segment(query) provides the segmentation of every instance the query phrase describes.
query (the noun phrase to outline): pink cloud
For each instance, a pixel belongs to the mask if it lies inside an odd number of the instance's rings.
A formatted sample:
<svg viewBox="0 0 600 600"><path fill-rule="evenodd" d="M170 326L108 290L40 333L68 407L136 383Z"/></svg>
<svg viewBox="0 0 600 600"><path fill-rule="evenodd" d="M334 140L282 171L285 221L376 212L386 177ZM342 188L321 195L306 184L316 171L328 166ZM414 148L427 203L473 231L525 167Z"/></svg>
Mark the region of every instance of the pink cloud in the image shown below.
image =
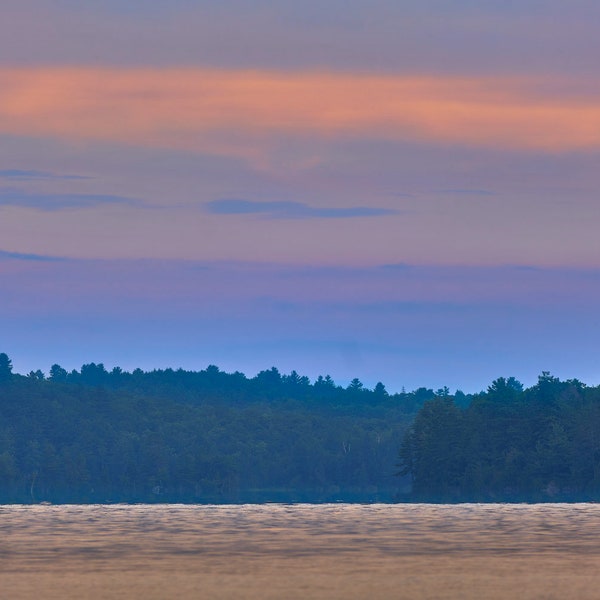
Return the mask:
<svg viewBox="0 0 600 600"><path fill-rule="evenodd" d="M293 138L347 139L368 138L456 144L468 146L556 152L600 148L600 95L592 91L581 95L573 94L574 81L528 81L523 79L380 76L372 75L308 72L292 73L257 71L200 69L7 68L0 70L0 133L22 136L46 137L77 141L104 141L245 157L258 164L268 162L277 140Z"/></svg>

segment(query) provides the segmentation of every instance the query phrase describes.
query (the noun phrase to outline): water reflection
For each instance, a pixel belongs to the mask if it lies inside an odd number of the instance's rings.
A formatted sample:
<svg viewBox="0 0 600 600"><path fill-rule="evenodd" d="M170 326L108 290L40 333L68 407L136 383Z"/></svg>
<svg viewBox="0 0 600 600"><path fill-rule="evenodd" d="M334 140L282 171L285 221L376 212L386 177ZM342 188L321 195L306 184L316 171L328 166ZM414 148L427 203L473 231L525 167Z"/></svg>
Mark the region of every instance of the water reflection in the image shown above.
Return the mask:
<svg viewBox="0 0 600 600"><path fill-rule="evenodd" d="M565 597L560 582L571 576L585 586L577 588L578 598L593 598L599 582L596 566L600 564L600 504L493 505L489 504L438 505L403 504L399 505L294 505L270 504L262 505L130 505L0 506L0 576L12 586L9 598L71 597L66 589L52 591L60 573L63 581L66 573L81 583L91 573L105 575L94 580L102 592L96 598L108 593L105 585L128 581L129 598L150 596L175 575L188 586L171 591L182 597L266 597L265 585L287 597L331 597L331 593L347 598L383 590L379 597L390 597L397 584L415 597L461 597L477 597L477 580L487 581L486 597L496 597L491 581L501 584L503 569L516 581L521 576L519 595L527 597L527 582L538 597ZM47 584L45 596L26 577L33 573ZM545 584L535 578L546 572ZM153 591L143 585L154 580ZM562 571L553 579L558 564ZM204 595L198 596L199 585Z"/></svg>

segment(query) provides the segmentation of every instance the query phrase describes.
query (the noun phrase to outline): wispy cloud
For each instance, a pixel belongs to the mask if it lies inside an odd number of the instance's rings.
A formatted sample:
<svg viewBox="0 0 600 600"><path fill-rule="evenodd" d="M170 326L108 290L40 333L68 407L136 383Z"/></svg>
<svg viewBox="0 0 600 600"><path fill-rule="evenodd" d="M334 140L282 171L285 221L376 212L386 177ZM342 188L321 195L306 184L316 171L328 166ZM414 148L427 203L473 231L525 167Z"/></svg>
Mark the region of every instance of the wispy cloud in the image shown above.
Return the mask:
<svg viewBox="0 0 600 600"><path fill-rule="evenodd" d="M48 255L44 255L28 253L23 253L0 250L0 260L16 260L25 261L48 262L55 262L67 260L65 258Z"/></svg>
<svg viewBox="0 0 600 600"><path fill-rule="evenodd" d="M304 203L287 201L255 201L240 199L221 199L212 201L206 203L207 211L213 214L229 215L252 214L258 214L277 219L340 218L369 217L396 214L398 212L391 209L364 207L316 207Z"/></svg>
<svg viewBox="0 0 600 600"><path fill-rule="evenodd" d="M459 188L457 189L439 189L435 190L434 189L435 193L442 194L464 196L493 196L497 194L493 191L482 189Z"/></svg>
<svg viewBox="0 0 600 600"><path fill-rule="evenodd" d="M90 177L77 175L61 174L46 171L13 169L6 169L4 170L0 170L0 178L5 179L22 181L51 180L83 180L90 179Z"/></svg>
<svg viewBox="0 0 600 600"><path fill-rule="evenodd" d="M0 134L52 137L69 140L99 140L156 147L166 147L237 156L260 162L273 150L272 140L319 137L325 139L362 138L456 144L475 147L560 152L600 148L600 96L597 89L590 90L585 81L562 79L491 77L427 77L321 72L294 72L206 69L0 68Z"/></svg>
<svg viewBox="0 0 600 600"><path fill-rule="evenodd" d="M18 189L10 188L0 188L0 206L10 206L30 208L47 211L54 211L70 209L79 209L90 208L102 205L110 204L125 205L138 205L139 201L132 198L115 195L85 194L55 194L29 193Z"/></svg>

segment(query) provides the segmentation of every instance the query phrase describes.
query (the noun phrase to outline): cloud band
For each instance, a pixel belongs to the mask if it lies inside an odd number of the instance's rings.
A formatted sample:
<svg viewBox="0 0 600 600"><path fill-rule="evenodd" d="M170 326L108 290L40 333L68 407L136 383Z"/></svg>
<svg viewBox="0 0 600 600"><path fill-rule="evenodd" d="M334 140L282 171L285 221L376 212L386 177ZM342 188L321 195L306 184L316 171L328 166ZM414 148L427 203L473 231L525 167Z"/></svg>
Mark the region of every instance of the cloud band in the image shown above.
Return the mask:
<svg viewBox="0 0 600 600"><path fill-rule="evenodd" d="M487 147L556 152L600 147L600 94L595 92L573 93L573 81L529 81L513 78L446 78L306 72L288 73L265 71L190 69L0 68L0 134L53 137L70 140L98 140L250 157L267 153L278 138L372 138L458 144Z"/></svg>

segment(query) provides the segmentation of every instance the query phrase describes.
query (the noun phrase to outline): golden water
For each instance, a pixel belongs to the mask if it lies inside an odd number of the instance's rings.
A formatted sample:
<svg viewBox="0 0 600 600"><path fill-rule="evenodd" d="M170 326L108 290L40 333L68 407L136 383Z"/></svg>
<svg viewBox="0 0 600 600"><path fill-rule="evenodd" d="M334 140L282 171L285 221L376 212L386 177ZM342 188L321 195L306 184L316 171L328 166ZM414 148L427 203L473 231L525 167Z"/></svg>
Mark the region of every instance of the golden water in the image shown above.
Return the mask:
<svg viewBox="0 0 600 600"><path fill-rule="evenodd" d="M434 505L412 504L388 505L292 505L268 504L232 506L201 505L134 505L0 506L0 596L3 600L138 599L345 599L560 599L600 599L600 504L491 505Z"/></svg>

